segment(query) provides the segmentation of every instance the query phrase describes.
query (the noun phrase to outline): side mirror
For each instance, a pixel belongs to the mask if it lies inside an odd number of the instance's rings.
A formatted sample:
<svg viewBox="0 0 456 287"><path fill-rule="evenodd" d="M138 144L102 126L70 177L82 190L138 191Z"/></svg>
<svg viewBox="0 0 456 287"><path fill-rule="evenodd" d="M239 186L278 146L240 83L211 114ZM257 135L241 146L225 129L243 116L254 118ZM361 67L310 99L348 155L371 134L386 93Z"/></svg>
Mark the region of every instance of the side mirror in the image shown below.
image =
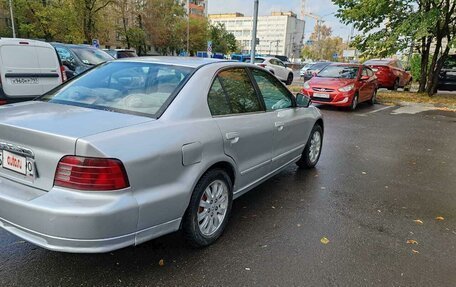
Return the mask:
<svg viewBox="0 0 456 287"><path fill-rule="evenodd" d="M298 93L296 96L297 107L304 107L306 108L310 106L311 102L310 96L309 98L308 96L301 94L303 93Z"/></svg>
<svg viewBox="0 0 456 287"><path fill-rule="evenodd" d="M363 76L359 79L362 81L366 81L370 79L370 77L368 76Z"/></svg>

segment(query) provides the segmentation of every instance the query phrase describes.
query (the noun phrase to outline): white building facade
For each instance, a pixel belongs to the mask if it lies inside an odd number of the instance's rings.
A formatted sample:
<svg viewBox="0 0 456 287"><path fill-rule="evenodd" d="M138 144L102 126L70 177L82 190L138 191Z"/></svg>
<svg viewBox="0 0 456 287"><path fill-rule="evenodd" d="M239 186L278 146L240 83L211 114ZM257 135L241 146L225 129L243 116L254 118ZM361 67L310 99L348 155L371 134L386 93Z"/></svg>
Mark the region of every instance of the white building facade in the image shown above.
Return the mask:
<svg viewBox="0 0 456 287"><path fill-rule="evenodd" d="M300 58L300 53L303 46L303 41L305 21L297 18L297 15L292 12L274 12L268 16L259 16L258 21L258 26L257 37L259 40L257 47L257 54L261 54L284 55L292 59ZM233 34L240 43L243 52L249 53L251 48L251 41L253 25L253 17L245 16L240 13L231 13L227 14L209 14L209 20L211 24L224 24L227 31Z"/></svg>

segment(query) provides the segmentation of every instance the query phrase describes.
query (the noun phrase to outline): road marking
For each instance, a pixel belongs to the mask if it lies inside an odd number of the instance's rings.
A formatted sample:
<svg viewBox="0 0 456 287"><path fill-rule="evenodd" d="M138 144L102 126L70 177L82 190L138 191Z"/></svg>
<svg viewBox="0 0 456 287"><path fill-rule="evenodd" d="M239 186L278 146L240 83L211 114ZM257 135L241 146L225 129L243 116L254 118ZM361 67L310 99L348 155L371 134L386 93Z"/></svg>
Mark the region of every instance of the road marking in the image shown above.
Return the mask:
<svg viewBox="0 0 456 287"><path fill-rule="evenodd" d="M371 114L382 111L388 109L395 107L393 106L387 106L385 107L371 111L365 113L359 114L355 114L358 116L365 116L369 114Z"/></svg>

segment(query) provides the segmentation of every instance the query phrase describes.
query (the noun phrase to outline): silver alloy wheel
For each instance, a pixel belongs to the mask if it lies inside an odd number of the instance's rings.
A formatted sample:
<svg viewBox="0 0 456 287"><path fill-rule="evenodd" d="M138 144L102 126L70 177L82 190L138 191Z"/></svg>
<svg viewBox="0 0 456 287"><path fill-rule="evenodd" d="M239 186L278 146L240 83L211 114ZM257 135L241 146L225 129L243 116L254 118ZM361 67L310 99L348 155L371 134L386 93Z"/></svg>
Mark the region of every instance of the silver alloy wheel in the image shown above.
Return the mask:
<svg viewBox="0 0 456 287"><path fill-rule="evenodd" d="M206 236L210 236L217 232L222 224L225 218L227 212L228 204L228 187L223 181L219 180L215 180L207 187L201 197L199 207L197 214L197 219L199 228L202 234Z"/></svg>
<svg viewBox="0 0 456 287"><path fill-rule="evenodd" d="M312 164L316 162L318 159L320 153L321 147L321 143L322 143L321 139L321 135L319 131L315 131L312 136L311 140L311 144L309 150L309 159Z"/></svg>

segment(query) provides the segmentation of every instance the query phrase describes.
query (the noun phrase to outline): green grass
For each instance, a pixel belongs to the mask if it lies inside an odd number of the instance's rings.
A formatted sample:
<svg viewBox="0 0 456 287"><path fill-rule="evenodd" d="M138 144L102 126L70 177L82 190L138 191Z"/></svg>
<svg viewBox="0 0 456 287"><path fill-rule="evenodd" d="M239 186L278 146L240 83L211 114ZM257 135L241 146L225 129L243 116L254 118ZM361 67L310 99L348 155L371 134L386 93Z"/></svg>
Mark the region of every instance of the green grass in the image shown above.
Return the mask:
<svg viewBox="0 0 456 287"><path fill-rule="evenodd" d="M418 103L433 104L438 106L442 108L448 108L446 109L456 110L456 94L437 94L431 97L424 93L409 92L393 91L382 91L384 90L378 92L377 97L377 101L384 104L391 105L399 105L404 102Z"/></svg>

